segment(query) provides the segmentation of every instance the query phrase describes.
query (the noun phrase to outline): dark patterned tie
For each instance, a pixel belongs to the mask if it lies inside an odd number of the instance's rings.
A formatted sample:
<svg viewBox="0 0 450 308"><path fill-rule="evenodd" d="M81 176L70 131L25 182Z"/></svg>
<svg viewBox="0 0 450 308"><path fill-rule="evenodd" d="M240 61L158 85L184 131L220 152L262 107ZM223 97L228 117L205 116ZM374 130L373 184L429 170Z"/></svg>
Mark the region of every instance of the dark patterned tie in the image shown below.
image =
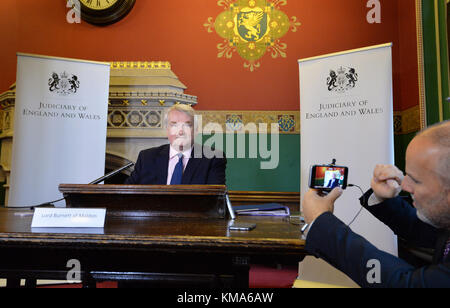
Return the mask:
<svg viewBox="0 0 450 308"><path fill-rule="evenodd" d="M448 239L444 250L443 259L444 260L448 257L450 250L450 239Z"/></svg>
<svg viewBox="0 0 450 308"><path fill-rule="evenodd" d="M179 185L182 183L183 167L183 154L181 153L177 154L177 155L179 159L177 164L173 172L171 180L170 185Z"/></svg>

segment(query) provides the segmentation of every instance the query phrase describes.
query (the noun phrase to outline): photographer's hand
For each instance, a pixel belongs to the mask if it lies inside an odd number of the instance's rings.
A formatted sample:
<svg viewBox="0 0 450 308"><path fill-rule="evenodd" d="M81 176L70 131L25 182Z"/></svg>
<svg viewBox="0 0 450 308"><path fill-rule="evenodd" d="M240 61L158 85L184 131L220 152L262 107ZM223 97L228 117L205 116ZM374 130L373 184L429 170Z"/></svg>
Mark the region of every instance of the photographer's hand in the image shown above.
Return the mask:
<svg viewBox="0 0 450 308"><path fill-rule="evenodd" d="M337 199L342 195L343 191L340 187L336 187L327 195L323 197L319 195L320 191L318 190L310 189L305 195L303 199L302 206L302 212L304 217L307 224L311 224L314 220L324 213L329 212L333 213L334 209L334 204Z"/></svg>
<svg viewBox="0 0 450 308"><path fill-rule="evenodd" d="M392 165L377 165L374 170L374 174L371 183L371 187L376 197L381 201L387 199L393 198L398 196L401 191L401 186L404 176L402 172L396 167Z"/></svg>

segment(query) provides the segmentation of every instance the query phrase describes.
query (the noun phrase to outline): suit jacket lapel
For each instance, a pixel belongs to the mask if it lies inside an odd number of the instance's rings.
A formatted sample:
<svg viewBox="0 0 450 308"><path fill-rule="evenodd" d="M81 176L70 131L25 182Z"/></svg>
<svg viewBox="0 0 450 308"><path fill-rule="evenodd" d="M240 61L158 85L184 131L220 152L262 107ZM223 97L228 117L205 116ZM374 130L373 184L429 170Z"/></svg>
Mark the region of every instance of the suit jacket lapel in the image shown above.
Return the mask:
<svg viewBox="0 0 450 308"><path fill-rule="evenodd" d="M198 145L194 145L194 147L191 153L191 157L190 158L183 174L182 180L182 184L188 184L192 183L192 179L198 166L201 162L202 160L194 157L195 149L195 147Z"/></svg>
<svg viewBox="0 0 450 308"><path fill-rule="evenodd" d="M170 147L171 146L167 145L161 148L160 155L157 156L157 171L158 176L157 180L159 185L166 185L167 183L168 171L169 155L169 151Z"/></svg>

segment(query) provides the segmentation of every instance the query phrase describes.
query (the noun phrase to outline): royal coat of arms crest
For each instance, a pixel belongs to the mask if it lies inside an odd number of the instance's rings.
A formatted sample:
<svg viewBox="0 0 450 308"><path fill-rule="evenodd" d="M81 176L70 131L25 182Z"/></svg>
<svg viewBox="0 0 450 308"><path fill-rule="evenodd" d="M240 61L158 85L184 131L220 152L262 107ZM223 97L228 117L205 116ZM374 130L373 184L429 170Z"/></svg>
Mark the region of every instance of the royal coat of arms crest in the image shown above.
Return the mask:
<svg viewBox="0 0 450 308"><path fill-rule="evenodd" d="M330 70L330 74L327 78L327 82L326 83L328 87L328 91L332 92L337 92L342 93L355 87L358 80L358 75L356 72L355 68L348 67L342 67L342 65L339 69L335 70Z"/></svg>
<svg viewBox="0 0 450 308"><path fill-rule="evenodd" d="M64 72L60 74L54 72L48 82L50 92L55 92L61 96L65 96L76 93L80 86L80 82L77 76L73 74L70 78L68 73Z"/></svg>

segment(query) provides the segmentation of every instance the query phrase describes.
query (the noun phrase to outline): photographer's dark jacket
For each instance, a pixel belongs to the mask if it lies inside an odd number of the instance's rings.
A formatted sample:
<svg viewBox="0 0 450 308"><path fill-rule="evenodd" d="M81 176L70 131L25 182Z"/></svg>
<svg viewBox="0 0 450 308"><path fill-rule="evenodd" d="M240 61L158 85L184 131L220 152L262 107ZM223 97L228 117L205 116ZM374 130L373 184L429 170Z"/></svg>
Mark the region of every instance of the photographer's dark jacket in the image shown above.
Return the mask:
<svg viewBox="0 0 450 308"><path fill-rule="evenodd" d="M366 201L373 191L369 190L361 200L362 205L377 218L391 228L396 235L418 246L426 248L435 248L435 253L432 265L420 268L416 268L399 258L378 249L365 239L354 232L335 216L331 213L325 213L316 219L308 233L306 244L307 251L314 255L323 259L346 274L359 285L363 287L388 287L401 288L450 287L450 257L443 258L445 247L450 234L447 230L439 230L423 222L417 218L416 211L410 204L399 197L387 200L377 205L368 206ZM380 283L373 283L367 279L368 273L373 268L368 267L368 262L375 259L380 262L381 278Z"/></svg>

